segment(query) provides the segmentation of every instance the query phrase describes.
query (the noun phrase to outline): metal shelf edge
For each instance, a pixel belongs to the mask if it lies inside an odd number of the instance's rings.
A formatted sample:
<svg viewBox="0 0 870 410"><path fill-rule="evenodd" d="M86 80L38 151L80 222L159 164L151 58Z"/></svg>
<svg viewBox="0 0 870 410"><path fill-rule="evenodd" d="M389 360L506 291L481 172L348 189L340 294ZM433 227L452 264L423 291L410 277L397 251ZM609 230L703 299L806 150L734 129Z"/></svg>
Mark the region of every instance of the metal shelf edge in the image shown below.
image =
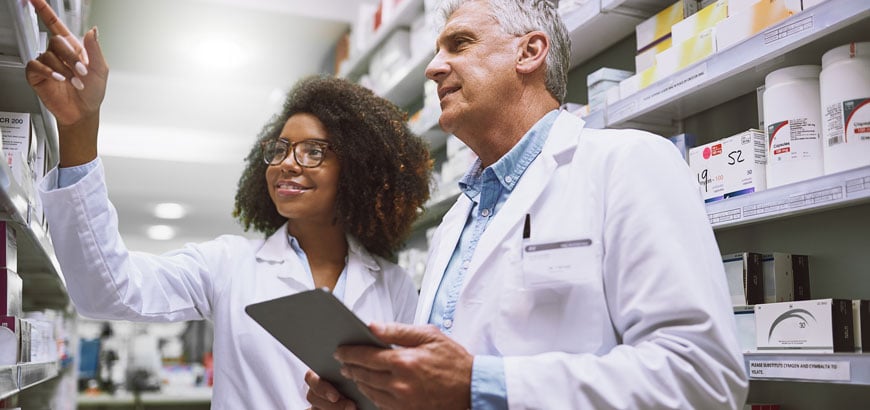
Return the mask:
<svg viewBox="0 0 870 410"><path fill-rule="evenodd" d="M708 217L715 230L732 227L805 213L821 211L832 208L858 204L870 200L870 165L799 182L744 195L713 202L706 205Z"/></svg>

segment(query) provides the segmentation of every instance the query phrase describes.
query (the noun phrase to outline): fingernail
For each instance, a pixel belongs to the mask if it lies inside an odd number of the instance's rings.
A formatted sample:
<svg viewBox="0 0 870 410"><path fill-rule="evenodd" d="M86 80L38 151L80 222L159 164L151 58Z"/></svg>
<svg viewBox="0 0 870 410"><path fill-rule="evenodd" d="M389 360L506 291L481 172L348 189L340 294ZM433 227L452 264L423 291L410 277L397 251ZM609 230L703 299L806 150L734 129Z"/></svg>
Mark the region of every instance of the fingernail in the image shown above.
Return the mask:
<svg viewBox="0 0 870 410"><path fill-rule="evenodd" d="M80 91L84 89L84 85L81 80L77 77L73 77L71 80L71 85L72 83L73 87Z"/></svg>
<svg viewBox="0 0 870 410"><path fill-rule="evenodd" d="M77 73L82 76L86 76L88 72L87 68L85 66L82 62L78 61L80 62L76 62L75 66L74 66Z"/></svg>
<svg viewBox="0 0 870 410"><path fill-rule="evenodd" d="M333 392L329 392L328 394L327 392L327 398L329 401L334 403L338 401L339 398L337 394Z"/></svg>
<svg viewBox="0 0 870 410"><path fill-rule="evenodd" d="M62 82L66 80L66 78L62 75L60 73L56 72L53 71L51 74L52 78L53 78L58 81Z"/></svg>
<svg viewBox="0 0 870 410"><path fill-rule="evenodd" d="M94 26L93 28L95 36L95 39L98 43L99 41L99 31L97 26Z"/></svg>
<svg viewBox="0 0 870 410"><path fill-rule="evenodd" d="M345 368L343 366L340 370L341 375L347 378L351 378L351 373Z"/></svg>

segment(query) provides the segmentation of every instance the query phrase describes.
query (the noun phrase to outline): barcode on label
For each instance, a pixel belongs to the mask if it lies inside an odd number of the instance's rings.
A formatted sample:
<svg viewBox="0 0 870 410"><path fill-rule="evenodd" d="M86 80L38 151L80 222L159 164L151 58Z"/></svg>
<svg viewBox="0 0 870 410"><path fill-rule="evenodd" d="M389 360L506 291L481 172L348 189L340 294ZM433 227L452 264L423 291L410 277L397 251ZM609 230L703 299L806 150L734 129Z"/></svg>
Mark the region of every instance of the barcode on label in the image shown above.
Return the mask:
<svg viewBox="0 0 870 410"><path fill-rule="evenodd" d="M833 136L835 137L830 137L827 142L829 147L839 144L844 143L845 138L842 136Z"/></svg>

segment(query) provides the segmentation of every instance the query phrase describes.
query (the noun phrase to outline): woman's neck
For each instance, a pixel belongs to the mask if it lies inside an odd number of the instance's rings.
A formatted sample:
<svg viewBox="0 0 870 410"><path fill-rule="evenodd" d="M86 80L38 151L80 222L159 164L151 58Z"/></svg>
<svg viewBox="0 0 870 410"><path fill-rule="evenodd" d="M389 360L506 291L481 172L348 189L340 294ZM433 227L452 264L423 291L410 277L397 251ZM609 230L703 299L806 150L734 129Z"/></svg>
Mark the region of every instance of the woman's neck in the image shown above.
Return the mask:
<svg viewBox="0 0 870 410"><path fill-rule="evenodd" d="M289 234L295 238L306 255L310 266L315 287L326 287L333 289L345 265L348 252L348 245L345 232L341 224L331 224L327 226L320 224L295 224L291 222L288 226Z"/></svg>

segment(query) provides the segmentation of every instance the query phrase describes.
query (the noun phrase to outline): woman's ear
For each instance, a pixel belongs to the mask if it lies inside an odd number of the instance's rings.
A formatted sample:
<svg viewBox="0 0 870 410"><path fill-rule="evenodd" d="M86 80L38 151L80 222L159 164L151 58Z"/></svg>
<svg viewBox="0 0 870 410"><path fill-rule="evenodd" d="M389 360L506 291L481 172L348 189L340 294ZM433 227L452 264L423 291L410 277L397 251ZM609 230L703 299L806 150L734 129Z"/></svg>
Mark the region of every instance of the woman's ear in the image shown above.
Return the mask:
<svg viewBox="0 0 870 410"><path fill-rule="evenodd" d="M539 68L543 66L547 55L549 51L549 39L547 35L540 31L533 31L525 35L521 40L518 52L518 56L516 68L519 73L528 74L535 72Z"/></svg>

